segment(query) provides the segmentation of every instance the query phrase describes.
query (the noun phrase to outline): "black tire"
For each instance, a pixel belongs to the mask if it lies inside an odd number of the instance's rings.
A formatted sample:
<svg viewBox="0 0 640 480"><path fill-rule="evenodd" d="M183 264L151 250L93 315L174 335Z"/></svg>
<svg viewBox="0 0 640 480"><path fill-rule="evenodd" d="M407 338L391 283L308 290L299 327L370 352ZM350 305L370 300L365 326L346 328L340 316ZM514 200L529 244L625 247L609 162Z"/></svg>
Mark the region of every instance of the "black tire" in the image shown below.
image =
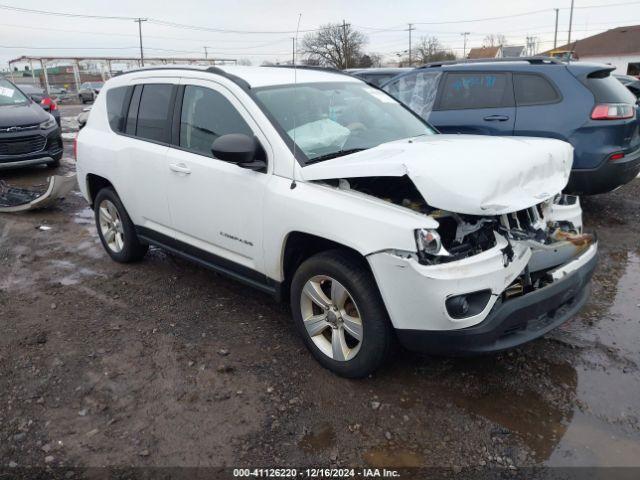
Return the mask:
<svg viewBox="0 0 640 480"><path fill-rule="evenodd" d="M111 187L107 187L100 190L96 196L94 202L94 213L97 230L103 246L112 259L121 263L128 263L141 260L147 252L149 247L148 244L142 243L137 236L134 225L124 207L115 190ZM108 244L104 237L100 224L100 207L106 199L110 201L115 207L120 218L123 234L123 245L121 251L114 251Z"/></svg>
<svg viewBox="0 0 640 480"><path fill-rule="evenodd" d="M311 257L302 263L295 273L291 285L290 298L292 314L295 324L307 347L321 365L339 375L348 378L362 378L374 372L387 358L394 346L395 337L389 317L372 274L366 265L365 260L347 252L339 250L331 250ZM322 352L307 333L300 304L304 286L312 278L317 275L332 277L346 288L357 306L362 323L362 339L359 350L352 359L342 361L335 360Z"/></svg>

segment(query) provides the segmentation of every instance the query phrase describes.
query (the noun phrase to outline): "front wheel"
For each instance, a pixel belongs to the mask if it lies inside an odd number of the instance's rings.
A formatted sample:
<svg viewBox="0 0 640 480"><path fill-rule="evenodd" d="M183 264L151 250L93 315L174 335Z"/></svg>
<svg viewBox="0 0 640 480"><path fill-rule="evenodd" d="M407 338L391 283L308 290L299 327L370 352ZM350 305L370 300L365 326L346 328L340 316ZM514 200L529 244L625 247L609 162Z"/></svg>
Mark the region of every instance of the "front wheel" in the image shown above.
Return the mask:
<svg viewBox="0 0 640 480"><path fill-rule="evenodd" d="M315 255L301 264L294 276L291 287L291 307L295 323L306 345L314 356L323 366L344 377L353 378L363 377L375 371L387 357L393 345L393 331L385 308L373 277L363 260L344 252L337 250Z"/></svg>
<svg viewBox="0 0 640 480"><path fill-rule="evenodd" d="M135 231L135 227L117 194L112 188L103 188L96 196L94 204L95 219L99 236L104 248L114 261L128 263L142 259L148 250L148 245L140 242Z"/></svg>

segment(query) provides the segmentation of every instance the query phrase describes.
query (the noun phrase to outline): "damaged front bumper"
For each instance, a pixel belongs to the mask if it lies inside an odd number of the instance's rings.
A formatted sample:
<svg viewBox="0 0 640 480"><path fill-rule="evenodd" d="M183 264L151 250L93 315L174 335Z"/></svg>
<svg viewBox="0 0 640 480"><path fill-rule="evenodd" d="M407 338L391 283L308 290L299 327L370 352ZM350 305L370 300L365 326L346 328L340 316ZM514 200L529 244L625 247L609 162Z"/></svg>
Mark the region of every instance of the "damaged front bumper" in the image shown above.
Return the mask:
<svg viewBox="0 0 640 480"><path fill-rule="evenodd" d="M597 242L592 238L586 244L574 245L572 257L563 264L538 273L544 276L544 282L539 283L539 287L524 293L516 287L525 274L530 274L532 265L542 256L526 242L513 242L514 257L507 262L505 258L503 240L498 239L498 244L490 250L466 259L438 265L422 265L412 257L404 257L392 252L381 252L368 257L399 340L408 349L435 354L458 355L483 353L507 349L539 337L563 323L576 313L588 299L589 282L597 262ZM479 305L474 305L471 299L468 313L459 317L452 313L448 300L462 295L478 299ZM566 241L558 243L566 247Z"/></svg>

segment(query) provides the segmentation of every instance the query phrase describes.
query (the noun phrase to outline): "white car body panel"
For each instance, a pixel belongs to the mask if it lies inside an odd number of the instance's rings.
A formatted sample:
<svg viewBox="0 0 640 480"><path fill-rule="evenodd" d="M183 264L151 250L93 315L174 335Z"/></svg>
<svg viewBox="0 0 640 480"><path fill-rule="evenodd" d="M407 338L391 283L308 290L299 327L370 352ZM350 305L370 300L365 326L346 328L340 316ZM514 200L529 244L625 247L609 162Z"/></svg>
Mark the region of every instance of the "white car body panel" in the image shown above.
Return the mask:
<svg viewBox="0 0 640 480"><path fill-rule="evenodd" d="M463 214L488 216L515 212L538 204L558 194L568 182L573 147L561 141L536 138L435 135L388 143L362 152L301 168L281 135L253 99L231 79L202 71L170 68L137 72L108 80L94 105L86 125L78 134L78 182L83 195L90 201L86 174L101 176L113 184L135 225L148 228L252 270L277 283L286 280L283 269L286 241L295 232L318 236L357 251L368 260L394 327L403 329L454 330L481 323L491 309L498 295L522 272L534 253L525 242L514 244L514 259L504 267L504 237L491 249L465 259L437 265L424 265L417 262L415 229L436 229L440 224L430 216L360 192L330 186L321 180L361 177L408 175L431 207ZM253 129L267 153L268 167L265 174L165 145L156 144L112 132L107 120L106 103L109 88L143 82L184 83L206 86L222 92ZM479 290L485 287L494 292L482 313L456 321L446 313L445 298L450 295ZM242 77L254 87L293 83L293 69L270 68L222 67L225 71ZM545 216L549 220L570 222L582 229L580 203L572 205L549 205ZM297 82L357 82L361 80L333 73L301 69L297 73ZM171 169L171 165L183 164L192 172L188 175Z"/></svg>
<svg viewBox="0 0 640 480"><path fill-rule="evenodd" d="M319 180L341 178L408 175L430 206L452 212L475 215L498 215L528 208L554 196L566 186L570 174L574 149L566 142L550 139L519 137L502 137L467 135L432 135L413 139L383 144L371 149L304 167L301 172L305 180Z"/></svg>

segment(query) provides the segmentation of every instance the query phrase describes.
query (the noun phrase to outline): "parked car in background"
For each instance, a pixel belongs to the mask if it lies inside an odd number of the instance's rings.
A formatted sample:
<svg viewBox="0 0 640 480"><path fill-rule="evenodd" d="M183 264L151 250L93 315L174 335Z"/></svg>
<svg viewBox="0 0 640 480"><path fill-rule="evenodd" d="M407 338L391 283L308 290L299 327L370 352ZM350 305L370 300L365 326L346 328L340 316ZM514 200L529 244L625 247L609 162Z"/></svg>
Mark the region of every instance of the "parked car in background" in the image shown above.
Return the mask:
<svg viewBox="0 0 640 480"><path fill-rule="evenodd" d="M613 75L618 79L636 98L639 103L640 101L640 79L629 75Z"/></svg>
<svg viewBox="0 0 640 480"><path fill-rule="evenodd" d="M60 125L60 112L54 99L48 95L44 89L30 85L19 85L20 90L43 108L47 112L53 115L58 125Z"/></svg>
<svg viewBox="0 0 640 480"><path fill-rule="evenodd" d="M573 316L585 303L597 256L595 237L583 233L579 199L560 194L569 177L574 149L567 143L553 139L442 135L392 97L354 77L337 72L303 69L258 67L214 67L198 70L192 66L142 69L108 80L76 142L79 187L94 211L98 234L107 253L118 263L140 260L151 243L290 302L295 324L311 353L325 367L347 377L365 377L386 359L396 338L408 348L446 355L482 353L510 348L541 336Z"/></svg>
<svg viewBox="0 0 640 480"><path fill-rule="evenodd" d="M86 82L81 85L78 94L80 99L82 103L93 102L97 96L100 92L105 82Z"/></svg>
<svg viewBox="0 0 640 480"><path fill-rule="evenodd" d="M412 68L364 68L360 69L347 69L343 71L362 79L367 82L377 86L380 86L398 75L412 70Z"/></svg>
<svg viewBox="0 0 640 480"><path fill-rule="evenodd" d="M12 83L4 78L0 77L0 168L7 167L15 167L39 164L46 164L50 166L58 166L63 153L63 147L60 128L54 117L21 91Z"/></svg>
<svg viewBox="0 0 640 480"><path fill-rule="evenodd" d="M615 74L613 76L618 80L624 85L626 86L627 84L635 82L639 80L638 77L635 77L631 75L627 75Z"/></svg>
<svg viewBox="0 0 640 480"><path fill-rule="evenodd" d="M56 96L61 96L66 95L69 93L67 89L60 87L51 86L50 88L49 86L49 94L55 97Z"/></svg>
<svg viewBox="0 0 640 480"><path fill-rule="evenodd" d="M636 99L611 73L614 67L580 62L565 63L549 58L516 59L432 64L414 70L390 81L382 87L444 133L465 133L489 135L526 136L557 138L571 143L575 150L572 174L566 189L567 193L588 195L608 192L632 180L640 171L640 140Z"/></svg>

